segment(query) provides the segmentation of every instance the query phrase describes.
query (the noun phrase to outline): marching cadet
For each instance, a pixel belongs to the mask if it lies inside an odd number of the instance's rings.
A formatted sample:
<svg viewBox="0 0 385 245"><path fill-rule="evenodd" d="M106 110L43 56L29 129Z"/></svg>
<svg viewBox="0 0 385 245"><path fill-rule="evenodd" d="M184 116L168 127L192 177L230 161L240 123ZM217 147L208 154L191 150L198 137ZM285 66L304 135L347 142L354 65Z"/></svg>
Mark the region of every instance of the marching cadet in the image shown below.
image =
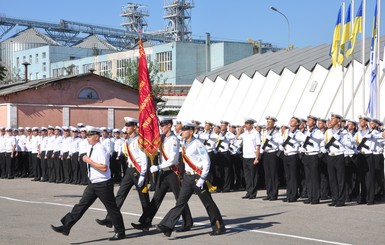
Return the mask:
<svg viewBox="0 0 385 245"><path fill-rule="evenodd" d="M27 162L26 169L27 167L28 176L26 177L34 177L33 174L32 160L31 149L32 130L30 127L26 127L25 129L26 133L26 156Z"/></svg>
<svg viewBox="0 0 385 245"><path fill-rule="evenodd" d="M4 137L5 151L5 173L6 171L5 177L9 179L14 179L14 161L16 146L16 140L14 136L12 134L12 129L10 128L6 128L6 133Z"/></svg>
<svg viewBox="0 0 385 245"><path fill-rule="evenodd" d="M327 200L330 194L329 180L327 168L327 158L326 149L324 149L325 142L322 140L320 145L320 149L319 158L321 159L320 164L320 169L319 167L320 173L320 188L321 200ZM327 119L323 118L319 118L317 121L317 126L320 131L325 135L325 133L327 129Z"/></svg>
<svg viewBox="0 0 385 245"><path fill-rule="evenodd" d="M381 137L382 138L379 137L374 140L374 145L373 156L375 163L375 200L380 200L384 194L384 154L383 156L384 149L384 145L385 139ZM382 124L380 120L373 118L370 123L370 128L379 132L383 132L380 128L381 124Z"/></svg>
<svg viewBox="0 0 385 245"><path fill-rule="evenodd" d="M324 138L324 135L321 130L318 129L316 124L318 118L312 115L308 115L307 120L307 129L305 134L299 134L295 137L302 142L301 149L302 149L303 155L301 160L304 166L306 183L307 188L308 199L304 200L305 204L320 204L320 174L319 170L320 160L318 156L320 150L320 146L321 142Z"/></svg>
<svg viewBox="0 0 385 245"><path fill-rule="evenodd" d="M275 124L277 120L276 118L271 116L266 117L267 124L266 128L262 132L262 138L261 153L263 153L263 163L265 175L265 180L266 190L267 196L262 199L267 200L273 201L277 200L279 187L278 174L279 157L277 155L279 145L283 143L283 139L280 132L276 129Z"/></svg>
<svg viewBox="0 0 385 245"><path fill-rule="evenodd" d="M145 210L139 220L139 224L131 223L131 224L135 229L144 230L148 230L152 225L152 221L169 189L173 192L175 199L179 198L180 190L180 183L179 178L180 172L178 159L179 155L180 142L179 141L171 130L173 122L171 118L160 118L160 125L162 134L161 137L162 143L160 149L160 164L151 166L150 171L151 173L160 172L157 181L154 195L149 205ZM187 203L182 212L183 224L176 232L183 232L191 230L193 223L192 217Z"/></svg>
<svg viewBox="0 0 385 245"><path fill-rule="evenodd" d="M289 124L289 128L286 129L283 135L283 143L279 145L279 150L282 160L283 158L283 163L285 172L286 180L286 202L296 202L298 198L298 184L301 183L298 174L299 161L298 157L298 153L300 142L296 139L297 135L302 135L303 133L299 130L299 125L301 121L298 117L293 116L290 120Z"/></svg>
<svg viewBox="0 0 385 245"><path fill-rule="evenodd" d="M191 123L187 123L183 125L182 132L183 141L182 156L185 163L185 172L180 193L175 205L166 215L161 222L157 225L157 229L162 232L165 236L169 237L174 229L174 228L187 204L188 201L194 192L197 194L206 209L213 230L209 235L219 235L225 233L225 228L221 214L210 193L207 189L206 179L210 168L210 161L205 146L193 136L195 126Z"/></svg>
<svg viewBox="0 0 385 245"><path fill-rule="evenodd" d="M261 143L260 134L255 130L253 126L256 121L251 118L245 118L245 122L238 132L236 138L238 140L242 140L243 148L242 154L243 158L243 167L245 179L245 185L246 195L241 198L243 199L255 199L257 195L258 186L259 170L260 151L260 147Z"/></svg>
<svg viewBox="0 0 385 245"><path fill-rule="evenodd" d="M70 128L66 126L62 126L63 134L63 138L61 146L60 157L62 161L62 165L64 178L64 183L69 185L72 181L72 174L71 159L70 155L71 143L72 139L70 133Z"/></svg>
<svg viewBox="0 0 385 245"><path fill-rule="evenodd" d="M215 148L217 152L216 172L216 176L218 181L217 186L217 192L229 192L232 186L233 180L232 171L232 163L230 157L229 149L229 145L230 141L234 139L235 135L228 131L229 122L222 120L220 128L220 132L216 140L216 144Z"/></svg>
<svg viewBox="0 0 385 245"><path fill-rule="evenodd" d="M142 208L143 213L149 206L149 195L146 182L147 166L147 157L143 151L139 148L138 141L138 137L137 128L138 120L130 117L125 117L125 129L129 135L129 139L124 143L124 152L127 156L128 167L126 171L126 174L123 178L116 196L116 203L118 208L121 208L129 192L134 185L138 193ZM112 222L108 213L105 219L96 219L96 222L101 225L109 227L112 227Z"/></svg>
<svg viewBox="0 0 385 245"><path fill-rule="evenodd" d="M40 132L41 132L40 138L41 137L40 151L40 155L41 173L41 181L43 182L47 182L48 180L48 165L46 156L47 154L47 144L48 140L47 133L48 129L46 127L42 127Z"/></svg>
<svg viewBox="0 0 385 245"><path fill-rule="evenodd" d="M114 184L111 178L111 174L109 168L109 157L107 157L106 149L101 145L99 140L100 134L100 129L94 128L96 127L87 126L87 138L89 145L88 155L83 156L83 161L87 163L89 183L83 193L81 200L73 208L70 213L66 214L61 220L62 226L55 226L51 225L51 227L54 231L62 234L68 236L71 229L95 201L98 197L101 200L107 210L108 214L111 218L111 224L113 224L115 228L115 233L109 240L111 241L125 239L125 229L123 219L120 211L115 202L114 193Z"/></svg>
<svg viewBox="0 0 385 245"><path fill-rule="evenodd" d="M41 179L41 171L40 156L40 152L41 138L39 135L39 128L35 127L33 127L32 130L31 147L31 157L32 163L34 180L33 178L32 181L40 181Z"/></svg>
<svg viewBox="0 0 385 245"><path fill-rule="evenodd" d="M62 183L64 182L63 169L63 164L61 158L62 140L63 142L62 132L62 128L58 126L56 126L54 132L54 137L55 135L54 142L54 148L53 152L54 164L55 173L56 183Z"/></svg>
<svg viewBox="0 0 385 245"><path fill-rule="evenodd" d="M85 126L81 127L80 128L80 133L79 152L79 159L78 157L79 165L79 177L80 185L87 185L88 181L88 176L87 165L83 160L83 155L84 157L87 153L88 146L87 135L86 133L87 131ZM80 125L78 124L78 126L82 126Z"/></svg>
<svg viewBox="0 0 385 245"><path fill-rule="evenodd" d="M344 157L345 149L351 147L351 142L349 138L348 134L346 130L340 126L341 115L335 113L331 113L330 127L325 133L325 148L328 154L327 161L327 165L332 201L329 205L330 206L340 207L345 205L346 198L345 177L345 159Z"/></svg>
<svg viewBox="0 0 385 245"><path fill-rule="evenodd" d="M7 178L6 173L6 169L5 152L5 136L6 132L5 131L5 127L0 127L0 177L3 179Z"/></svg>
<svg viewBox="0 0 385 245"><path fill-rule="evenodd" d="M235 138L230 141L229 146L230 160L232 164L232 171L233 179L232 188L234 191L238 190L242 185L243 187L244 177L243 179L244 173L243 166L241 156L241 150L242 140L238 140ZM231 124L229 128L229 132L235 135L237 135L237 127L235 124ZM241 126L238 127L241 128Z"/></svg>
<svg viewBox="0 0 385 245"><path fill-rule="evenodd" d="M123 141L120 136L120 132L121 133L119 129L113 129L113 133L114 137L111 140L113 144L114 148L113 151L111 158L111 169L113 178L115 183L120 183L122 174L122 165L126 163L122 161L122 157L121 159L122 151Z"/></svg>
<svg viewBox="0 0 385 245"><path fill-rule="evenodd" d="M48 124L47 130L48 130L47 134L46 153L45 158L47 162L48 180L49 183L52 183L56 181L55 169L54 158L54 153L53 155L55 144L55 137L54 132L55 128L53 126L49 125Z"/></svg>
<svg viewBox="0 0 385 245"><path fill-rule="evenodd" d="M75 127L70 127L71 131L71 138L70 153L69 151L71 166L72 174L72 184L80 184L80 171L79 158L80 142L81 140L79 136L79 129Z"/></svg>
<svg viewBox="0 0 385 245"><path fill-rule="evenodd" d="M357 152L356 150L357 146L354 137L357 131L357 122L353 120L347 120L346 126L345 126L348 133L349 138L352 143L352 147L348 148L345 149L345 171L346 189L347 201L350 202L354 198L357 196L357 190L358 192L357 185Z"/></svg>
<svg viewBox="0 0 385 245"><path fill-rule="evenodd" d="M23 127L19 127L18 130L18 134L16 137L17 147L16 145L17 153L17 160L16 158L19 173L16 173L21 177L27 177L28 169L26 169L26 159L25 150L26 152L25 146L26 142L26 138Z"/></svg>
<svg viewBox="0 0 385 245"><path fill-rule="evenodd" d="M208 178L210 181L214 181L215 177L216 179L215 173L214 158L215 158L214 154L215 140L218 136L212 136L216 133L214 133L212 128L214 124L210 121L205 121L205 124L204 129L201 134L199 134L197 138L203 143L206 148L207 151L211 162L209 175Z"/></svg>

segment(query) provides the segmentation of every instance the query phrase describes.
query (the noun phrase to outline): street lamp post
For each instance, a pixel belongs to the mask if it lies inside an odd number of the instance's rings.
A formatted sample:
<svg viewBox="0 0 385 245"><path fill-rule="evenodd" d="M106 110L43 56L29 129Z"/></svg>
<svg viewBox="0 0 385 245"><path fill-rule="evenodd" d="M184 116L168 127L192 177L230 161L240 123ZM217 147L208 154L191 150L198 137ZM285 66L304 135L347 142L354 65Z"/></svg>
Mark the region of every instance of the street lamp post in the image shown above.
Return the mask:
<svg viewBox="0 0 385 245"><path fill-rule="evenodd" d="M271 9L276 12L280 14L286 19L288 26L288 50L290 50L290 26L289 21L285 14L284 14L274 7L272 5Z"/></svg>

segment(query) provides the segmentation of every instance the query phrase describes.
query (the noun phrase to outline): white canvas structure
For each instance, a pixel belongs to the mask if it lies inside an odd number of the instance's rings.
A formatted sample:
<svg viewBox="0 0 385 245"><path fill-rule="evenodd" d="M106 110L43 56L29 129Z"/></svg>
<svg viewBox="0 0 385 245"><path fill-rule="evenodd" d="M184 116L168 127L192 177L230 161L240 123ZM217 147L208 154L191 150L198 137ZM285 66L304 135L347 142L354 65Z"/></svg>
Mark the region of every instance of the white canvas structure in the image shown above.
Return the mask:
<svg viewBox="0 0 385 245"><path fill-rule="evenodd" d="M309 114L323 118L328 118L332 112L340 114L349 119L357 119L359 115L367 115L367 106L369 98L370 67L365 68L365 83L362 76L364 68L361 61L362 53L361 47L357 44L354 55L355 59L346 60L343 66L332 67L329 53L330 45L321 45L316 47L309 47L287 51L280 51L275 53L257 54L209 73L196 79L178 116L179 119L198 119L202 122L206 120L217 122L224 120L240 125L244 122L245 117L255 118L259 124L265 124L265 116L273 116L277 118L279 124L287 124L292 116L305 117ZM378 77L379 81L379 95L385 93L383 63L381 60ZM380 120L385 121L385 101L380 97ZM366 64L369 66L369 50L365 50ZM382 55L384 44L384 40L380 45Z"/></svg>

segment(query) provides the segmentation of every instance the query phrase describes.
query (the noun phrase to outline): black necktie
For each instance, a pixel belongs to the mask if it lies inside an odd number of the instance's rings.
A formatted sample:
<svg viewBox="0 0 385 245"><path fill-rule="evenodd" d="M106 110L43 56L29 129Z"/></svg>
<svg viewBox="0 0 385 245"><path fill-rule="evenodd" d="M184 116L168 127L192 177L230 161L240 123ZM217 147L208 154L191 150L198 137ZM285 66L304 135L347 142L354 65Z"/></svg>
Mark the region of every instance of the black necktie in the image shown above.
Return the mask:
<svg viewBox="0 0 385 245"><path fill-rule="evenodd" d="M88 172L88 178L90 178L90 166L91 165L87 164ZM89 157L91 157L93 151L93 147L91 147L90 152L88 156Z"/></svg>

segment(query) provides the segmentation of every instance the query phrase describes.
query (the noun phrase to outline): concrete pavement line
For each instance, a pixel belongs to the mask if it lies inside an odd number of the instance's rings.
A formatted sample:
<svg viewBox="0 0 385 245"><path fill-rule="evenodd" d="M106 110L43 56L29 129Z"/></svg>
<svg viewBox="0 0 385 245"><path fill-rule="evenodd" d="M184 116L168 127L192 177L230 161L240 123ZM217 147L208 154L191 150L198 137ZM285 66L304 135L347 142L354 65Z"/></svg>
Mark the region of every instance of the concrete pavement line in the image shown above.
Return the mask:
<svg viewBox="0 0 385 245"><path fill-rule="evenodd" d="M298 239L311 241L330 244L339 245L350 245L352 244L329 241L318 239L306 237L287 234L282 233L270 232L266 231L252 230L243 228L239 228L230 226L226 226L227 229L229 229L241 231L245 231L270 235L286 237ZM8 197L0 196L1 199L5 199L7 200L25 203L40 204L54 205L59 206L72 207L75 205L64 204L58 203L46 202L30 201L12 198ZM123 214L140 217L141 215L133 213L127 212L120 212ZM106 212L106 210L104 209L98 208L94 208L90 207L89 209L91 209L97 211L102 211ZM196 224L209 227L207 224L199 222L193 222ZM157 217L153 217L157 219L162 219L162 217Z"/></svg>

